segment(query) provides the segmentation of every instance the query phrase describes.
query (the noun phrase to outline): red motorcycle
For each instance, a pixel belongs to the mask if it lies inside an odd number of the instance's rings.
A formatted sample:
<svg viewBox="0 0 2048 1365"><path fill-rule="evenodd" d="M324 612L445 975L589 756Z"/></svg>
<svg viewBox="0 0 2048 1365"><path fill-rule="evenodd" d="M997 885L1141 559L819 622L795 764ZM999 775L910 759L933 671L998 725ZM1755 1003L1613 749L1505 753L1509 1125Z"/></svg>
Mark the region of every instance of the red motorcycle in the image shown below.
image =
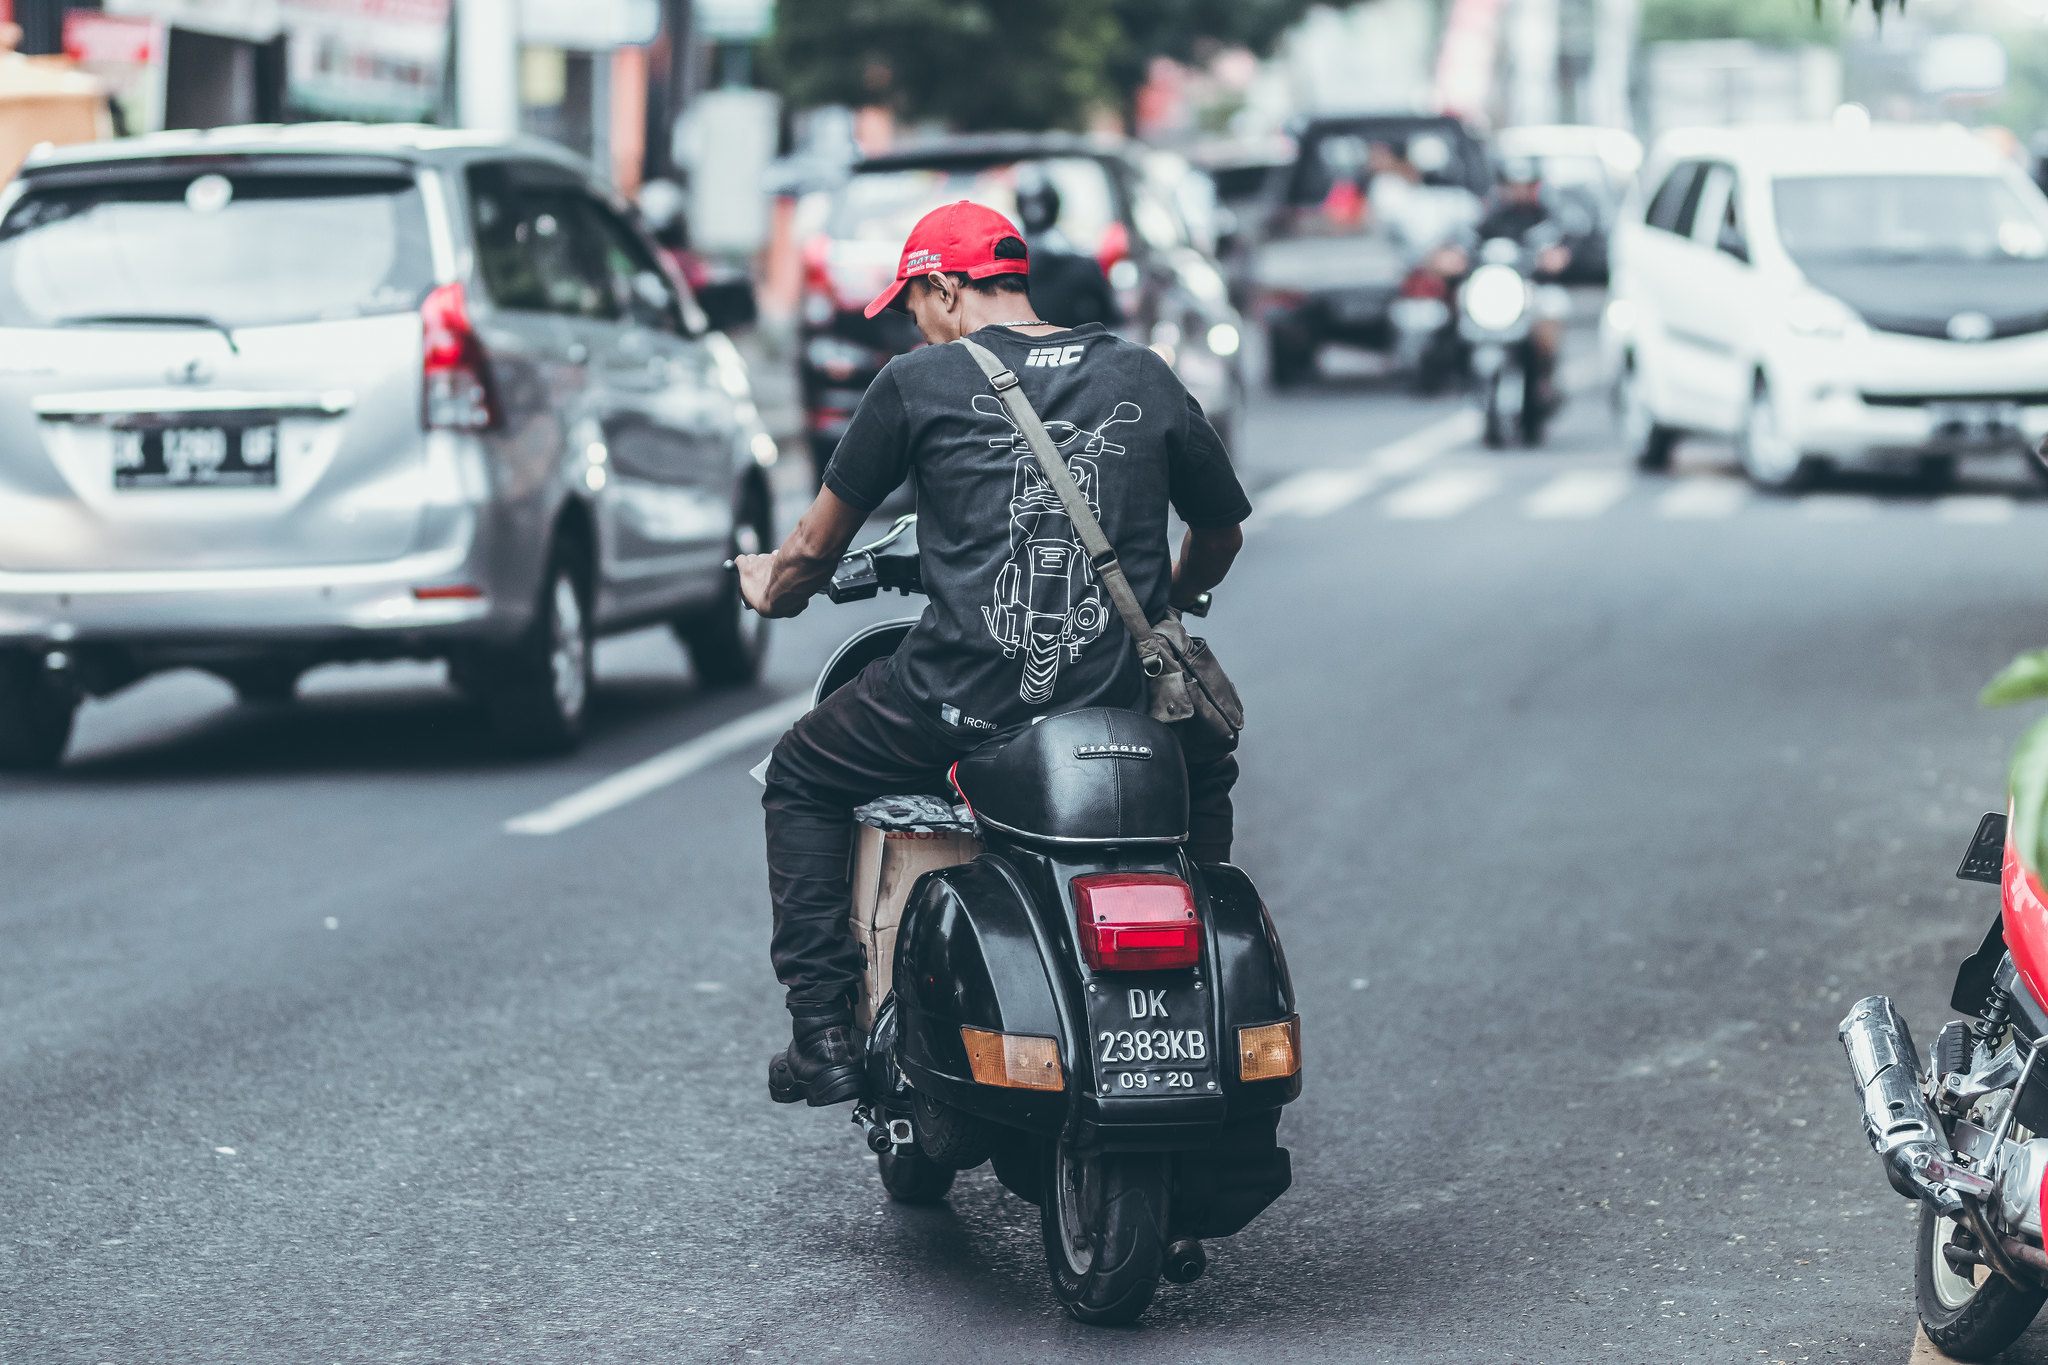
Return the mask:
<svg viewBox="0 0 2048 1365"><path fill-rule="evenodd" d="M1952 1357L1974 1360L1996 1355L2022 1334L2048 1299L2048 1259L2043 1237L2044 1178L2047 1174L2048 1076L2039 1060L2048 1031L2048 893L2009 840L2006 814L1984 816L1957 875L2001 887L2001 908L1980 946L1958 970L1951 1003L1964 1017L1943 1024L1924 1067L1905 1022L1888 997L1873 995L1857 1002L1839 1028L1862 1106L1865 1131L1895 1191L1921 1203L1915 1253L1916 1300L1920 1322L1931 1342Z"/></svg>

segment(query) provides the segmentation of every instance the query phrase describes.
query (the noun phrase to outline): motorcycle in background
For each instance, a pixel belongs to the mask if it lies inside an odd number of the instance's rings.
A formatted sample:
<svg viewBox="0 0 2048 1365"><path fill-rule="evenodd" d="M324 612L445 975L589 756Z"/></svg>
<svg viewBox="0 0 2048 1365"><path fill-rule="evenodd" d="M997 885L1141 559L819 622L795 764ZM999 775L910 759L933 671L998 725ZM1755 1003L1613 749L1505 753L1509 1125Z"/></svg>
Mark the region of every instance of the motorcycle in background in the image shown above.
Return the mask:
<svg viewBox="0 0 2048 1365"><path fill-rule="evenodd" d="M958 1172L989 1163L1003 1186L1039 1208L1045 1260L1056 1298L1075 1319L1096 1325L1130 1322L1147 1308L1161 1278L1191 1283L1207 1266L1202 1240L1237 1233L1290 1186L1290 1154L1276 1142L1280 1110L1300 1094L1300 1029L1287 968L1272 921L1251 881L1235 866L1192 864L1182 849L1188 826L1187 776L1174 731L1136 712L1095 707L1048 717L977 749L952 767L949 793L910 793L861 808L853 871L853 931L869 958L858 1018L865 1028L869 1075L854 1112L892 1199L916 1204L942 1201ZM837 603L921 590L917 557L899 546L916 521L912 515L842 561L826 592ZM871 625L844 644L818 681L819 701L897 649L914 621ZM771 1097L795 1103L803 1091L771 1064Z"/></svg>
<svg viewBox="0 0 2048 1365"><path fill-rule="evenodd" d="M1542 444L1553 408L1546 395L1549 363L1535 341L1538 297L1532 258L1539 249L1504 237L1483 242L1476 251L1477 264L1457 290L1458 332L1470 355L1469 363L1484 421L1483 438L1488 449L1504 449L1514 440L1531 447Z"/></svg>

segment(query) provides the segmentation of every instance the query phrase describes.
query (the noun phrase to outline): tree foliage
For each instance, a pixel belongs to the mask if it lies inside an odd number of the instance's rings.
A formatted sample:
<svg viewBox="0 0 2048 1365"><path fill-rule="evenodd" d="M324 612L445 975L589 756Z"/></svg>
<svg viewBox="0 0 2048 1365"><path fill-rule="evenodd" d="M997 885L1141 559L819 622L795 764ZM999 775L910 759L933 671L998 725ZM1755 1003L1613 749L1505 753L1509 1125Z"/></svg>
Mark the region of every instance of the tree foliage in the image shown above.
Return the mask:
<svg viewBox="0 0 2048 1365"><path fill-rule="evenodd" d="M1127 106L1157 55L1195 62L1222 48L1243 45L1263 55L1314 0L778 0L775 29L767 54L771 77L792 105L884 104L911 121L933 120L961 130L1079 127L1101 105Z"/></svg>
<svg viewBox="0 0 2048 1365"><path fill-rule="evenodd" d="M1646 0L1641 10L1640 39L1646 42L1721 39L1743 39L1769 46L1793 46L1801 44L1833 42L1841 32L1840 16L1844 7L1832 5L1810 7L1799 0Z"/></svg>
<svg viewBox="0 0 2048 1365"><path fill-rule="evenodd" d="M962 130L1077 127L1113 92L1106 81L1104 55L1117 41L1108 0L781 0L768 56L771 75L787 99L798 108L825 104L884 105L911 121L934 120Z"/></svg>

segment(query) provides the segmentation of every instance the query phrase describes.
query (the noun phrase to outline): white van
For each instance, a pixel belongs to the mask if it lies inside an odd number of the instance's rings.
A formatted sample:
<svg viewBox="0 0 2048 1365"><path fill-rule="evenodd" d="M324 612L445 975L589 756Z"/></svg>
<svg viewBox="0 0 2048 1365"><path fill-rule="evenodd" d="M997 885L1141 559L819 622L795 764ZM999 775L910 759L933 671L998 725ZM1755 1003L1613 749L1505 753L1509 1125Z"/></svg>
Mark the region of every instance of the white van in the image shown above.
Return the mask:
<svg viewBox="0 0 2048 1365"><path fill-rule="evenodd" d="M2048 199L2012 165L1960 128L1878 126L1711 129L1672 133L1657 145L1616 229L1612 295L1602 332L1627 442L1644 467L1664 467L1682 433L1733 436L1746 474L1761 487L1783 490L1809 481L1829 467L1892 470L1939 482L1952 478L1959 456L2022 451L2048 436Z"/></svg>

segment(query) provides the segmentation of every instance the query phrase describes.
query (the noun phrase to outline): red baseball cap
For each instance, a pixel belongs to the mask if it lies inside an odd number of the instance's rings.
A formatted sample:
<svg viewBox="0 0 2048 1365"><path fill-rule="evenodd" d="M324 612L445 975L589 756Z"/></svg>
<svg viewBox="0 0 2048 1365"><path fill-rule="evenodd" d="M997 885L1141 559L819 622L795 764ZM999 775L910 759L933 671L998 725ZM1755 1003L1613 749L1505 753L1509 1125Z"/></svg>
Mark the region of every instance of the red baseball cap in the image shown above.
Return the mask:
<svg viewBox="0 0 2048 1365"><path fill-rule="evenodd" d="M869 319L900 303L907 281L933 272L956 273L979 279L1002 274L1027 274L1029 269L1021 232L997 210L964 199L928 212L912 228L906 240L894 281L864 309ZM1015 242L1014 255L998 254L997 248L1006 238Z"/></svg>

